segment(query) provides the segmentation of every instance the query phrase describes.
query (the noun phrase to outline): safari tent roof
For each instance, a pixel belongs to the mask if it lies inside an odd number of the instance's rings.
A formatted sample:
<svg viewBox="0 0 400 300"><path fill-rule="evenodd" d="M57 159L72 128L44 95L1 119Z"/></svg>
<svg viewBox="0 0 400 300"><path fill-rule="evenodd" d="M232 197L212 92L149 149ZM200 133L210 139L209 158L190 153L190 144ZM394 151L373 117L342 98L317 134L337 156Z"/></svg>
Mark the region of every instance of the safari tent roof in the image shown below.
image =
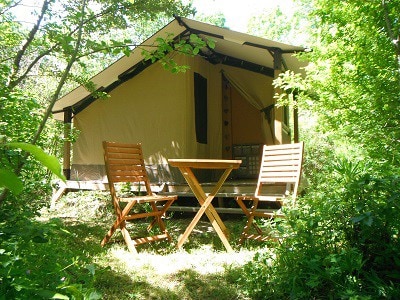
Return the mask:
<svg viewBox="0 0 400 300"><path fill-rule="evenodd" d="M175 38L184 38L193 33L198 35L202 38L212 38L215 42L215 49L204 49L198 54L213 64L223 64L236 66L273 77L274 73L274 53L278 52L282 53L282 64L285 69L290 69L296 72L301 72L301 68L305 65L293 56L294 53L304 51L304 48L281 43L227 29L181 17L174 17L176 18L132 51L130 56L124 56L104 70L92 78L99 91L109 92L124 82L134 77L152 63L148 61L144 61L142 54L142 48L151 49L150 47L155 45L157 37L161 37L165 38L168 34L173 34ZM56 119L63 120L63 112L67 109L71 109L75 114L80 112L95 100L91 94L82 85L73 90L57 101L53 109L53 114Z"/></svg>

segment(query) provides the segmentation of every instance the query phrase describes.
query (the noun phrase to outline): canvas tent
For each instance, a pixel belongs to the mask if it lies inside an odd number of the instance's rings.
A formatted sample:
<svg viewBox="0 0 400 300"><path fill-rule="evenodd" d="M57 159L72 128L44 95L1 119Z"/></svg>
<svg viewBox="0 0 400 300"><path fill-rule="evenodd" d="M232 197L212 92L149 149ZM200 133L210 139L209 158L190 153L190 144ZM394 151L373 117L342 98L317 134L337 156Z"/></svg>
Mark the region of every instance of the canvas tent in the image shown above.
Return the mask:
<svg viewBox="0 0 400 300"><path fill-rule="evenodd" d="M300 73L303 65L292 54L305 50L303 48L276 42L185 18L175 17L175 19L132 51L132 55L123 57L92 78L99 90L109 93L109 99L96 99L82 86L74 89L56 102L53 112L54 117L79 130L79 135L71 150L69 144L65 143L64 158L64 171L70 180L106 180L103 163L102 140L132 143L141 142L151 178L159 182L171 182L179 180L177 170L168 166L167 158L232 158L238 156L247 160L244 167L249 167L252 154L258 153L258 145L288 143L293 132L287 126L287 112L282 108L273 107L275 91L271 82L280 72L289 69ZM171 33L177 38L183 39L194 33L204 39L210 38L215 41L215 49L205 48L195 57L174 54L174 60L191 68L185 73L174 74L163 69L160 63L151 63L143 60L142 49L155 44L157 37L165 37Z"/></svg>

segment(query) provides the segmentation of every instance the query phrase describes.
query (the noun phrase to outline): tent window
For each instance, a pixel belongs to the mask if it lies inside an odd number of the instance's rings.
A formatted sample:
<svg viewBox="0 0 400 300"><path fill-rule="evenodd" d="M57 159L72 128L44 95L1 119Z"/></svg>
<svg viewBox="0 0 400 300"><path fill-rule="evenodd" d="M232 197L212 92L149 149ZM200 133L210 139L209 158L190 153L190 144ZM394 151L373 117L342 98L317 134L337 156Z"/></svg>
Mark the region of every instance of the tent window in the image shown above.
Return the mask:
<svg viewBox="0 0 400 300"><path fill-rule="evenodd" d="M194 90L195 112L195 119L196 139L198 143L207 144L207 125L208 121L207 112L207 79L197 73L194 73Z"/></svg>

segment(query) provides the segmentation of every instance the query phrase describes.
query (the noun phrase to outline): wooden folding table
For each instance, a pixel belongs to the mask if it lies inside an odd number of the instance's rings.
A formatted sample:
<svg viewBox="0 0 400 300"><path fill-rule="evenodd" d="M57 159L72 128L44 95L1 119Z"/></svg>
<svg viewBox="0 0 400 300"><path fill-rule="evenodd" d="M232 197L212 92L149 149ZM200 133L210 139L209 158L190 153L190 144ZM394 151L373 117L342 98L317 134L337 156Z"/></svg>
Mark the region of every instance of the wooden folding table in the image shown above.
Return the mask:
<svg viewBox="0 0 400 300"><path fill-rule="evenodd" d="M168 161L171 166L178 167L201 206L191 222L188 226L183 234L178 239L177 247L180 248L184 243L204 213L206 214L220 239L228 252L233 251L227 239L228 235L227 229L213 206L212 201L225 181L228 177L233 169L238 169L242 161L240 160L201 159L169 159ZM205 193L198 180L191 169L219 169L224 171L212 190L208 195Z"/></svg>

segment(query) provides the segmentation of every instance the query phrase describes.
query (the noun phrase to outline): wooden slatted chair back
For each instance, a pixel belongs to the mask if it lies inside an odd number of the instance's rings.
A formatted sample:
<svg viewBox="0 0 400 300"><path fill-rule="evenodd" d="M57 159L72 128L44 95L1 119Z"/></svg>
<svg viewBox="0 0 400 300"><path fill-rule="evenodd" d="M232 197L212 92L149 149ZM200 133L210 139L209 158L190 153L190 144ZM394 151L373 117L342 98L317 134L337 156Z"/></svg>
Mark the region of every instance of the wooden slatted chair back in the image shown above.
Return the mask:
<svg viewBox="0 0 400 300"><path fill-rule="evenodd" d="M303 142L298 143L277 145L270 146L264 145L263 149L259 176L255 196L262 200L264 195L264 190L269 190L274 186L279 186L283 187L283 193L285 194L292 193L293 197L296 197L300 180L302 167L303 151Z"/></svg>
<svg viewBox="0 0 400 300"><path fill-rule="evenodd" d="M133 144L126 144L104 141L103 143L105 164L111 192L115 194L115 189L114 184L117 183L128 183L126 182L144 184L148 195L151 195L151 191L150 182L146 171L141 143Z"/></svg>

